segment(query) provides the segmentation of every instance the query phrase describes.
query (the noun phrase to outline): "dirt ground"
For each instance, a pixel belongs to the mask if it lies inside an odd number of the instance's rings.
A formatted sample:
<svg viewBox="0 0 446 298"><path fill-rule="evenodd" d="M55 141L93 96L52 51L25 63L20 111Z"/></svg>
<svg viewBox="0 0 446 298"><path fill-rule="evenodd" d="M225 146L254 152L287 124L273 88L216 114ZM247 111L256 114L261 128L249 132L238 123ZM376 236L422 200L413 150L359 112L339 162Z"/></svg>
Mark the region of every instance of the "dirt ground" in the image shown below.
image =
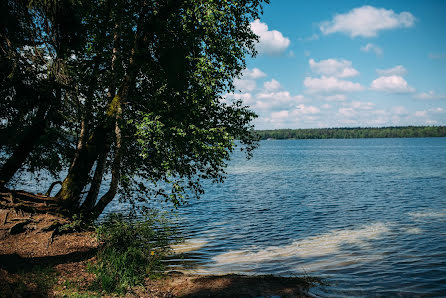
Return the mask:
<svg viewBox="0 0 446 298"><path fill-rule="evenodd" d="M91 290L91 286L94 282L95 278L94 274L87 272L88 264L95 261L95 253L99 246L92 232L74 232L60 235L53 232L54 225L63 225L69 222L65 219L54 215L29 213L7 209L0 209L0 297L89 297L98 296L105 297L105 295ZM163 278L156 280L147 279L144 286L134 287L124 297L278 297L309 297L305 290L308 284L304 279L268 276L253 276L233 275L211 276L180 274L182 273L169 273Z"/></svg>

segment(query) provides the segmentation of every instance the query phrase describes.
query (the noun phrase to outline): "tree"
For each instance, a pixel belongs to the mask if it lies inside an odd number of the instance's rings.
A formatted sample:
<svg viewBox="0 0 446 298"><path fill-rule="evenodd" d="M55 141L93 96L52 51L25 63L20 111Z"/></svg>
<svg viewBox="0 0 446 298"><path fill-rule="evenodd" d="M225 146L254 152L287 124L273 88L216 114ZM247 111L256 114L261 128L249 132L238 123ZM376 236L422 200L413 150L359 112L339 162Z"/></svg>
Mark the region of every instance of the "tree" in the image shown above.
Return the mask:
<svg viewBox="0 0 446 298"><path fill-rule="evenodd" d="M77 5L82 25L75 35L79 41L77 48L69 45L71 31L59 33L61 42L69 55L57 55L69 81L61 88L64 120L61 126L65 137L77 136L75 149L70 156L71 160L67 175L55 199L71 213L82 212L95 219L119 191L122 198L144 200L157 196L178 204L192 195L197 197L203 192L201 181L206 178L219 182L225 177L224 169L231 153L239 143L248 154L256 147L257 141L251 122L256 115L239 101L225 102L223 95L234 90L233 79L241 75L247 55L255 55L255 43L258 37L250 30L250 22L260 16L263 0L226 1L222 0L149 1L145 0L99 0ZM99 198L99 189L107 173L112 174L108 191ZM33 144L31 152L38 148Z"/></svg>
<svg viewBox="0 0 446 298"><path fill-rule="evenodd" d="M24 1L14 1L8 0L0 3L0 95L2 99L0 103L0 144L2 153L0 157L2 163L0 169L0 188L10 181L16 172L25 167L32 171L37 172L44 168L54 174L60 171L64 163L68 160L70 153L67 136L65 129L70 126L64 114L69 107L64 102L64 98L69 90L69 80L66 67L64 62L68 56L78 50L80 21L77 17L76 4L69 1L60 1L56 4L48 1L35 1L28 3Z"/></svg>

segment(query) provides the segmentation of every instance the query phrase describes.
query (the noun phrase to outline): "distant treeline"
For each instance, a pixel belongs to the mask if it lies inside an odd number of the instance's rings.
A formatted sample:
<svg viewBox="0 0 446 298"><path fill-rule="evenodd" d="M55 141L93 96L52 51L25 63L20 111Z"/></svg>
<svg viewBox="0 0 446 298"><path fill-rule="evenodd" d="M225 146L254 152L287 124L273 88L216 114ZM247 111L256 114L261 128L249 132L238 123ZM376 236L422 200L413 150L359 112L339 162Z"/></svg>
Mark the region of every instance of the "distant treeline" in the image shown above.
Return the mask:
<svg viewBox="0 0 446 298"><path fill-rule="evenodd" d="M403 127L359 128L331 128L309 129L287 129L265 130L258 130L257 132L263 140L268 139L340 139L363 138L402 138L425 137L446 137L446 126L407 126Z"/></svg>

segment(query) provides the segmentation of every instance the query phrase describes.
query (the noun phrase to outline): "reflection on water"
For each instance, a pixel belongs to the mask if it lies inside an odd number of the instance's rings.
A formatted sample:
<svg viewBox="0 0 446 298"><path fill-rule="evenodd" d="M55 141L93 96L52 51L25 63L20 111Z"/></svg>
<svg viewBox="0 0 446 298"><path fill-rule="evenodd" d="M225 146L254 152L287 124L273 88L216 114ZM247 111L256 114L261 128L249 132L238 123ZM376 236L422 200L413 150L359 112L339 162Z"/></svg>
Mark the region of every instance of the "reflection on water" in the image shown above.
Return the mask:
<svg viewBox="0 0 446 298"><path fill-rule="evenodd" d="M432 211L414 212L410 212L409 215L415 218L426 218L433 219L437 218L446 217L446 209L445 209L441 211Z"/></svg>
<svg viewBox="0 0 446 298"><path fill-rule="evenodd" d="M367 241L379 238L389 230L388 226L382 223L376 223L369 226L353 230L337 230L318 236L314 236L301 240L296 241L287 246L274 246L268 247L256 252L241 250L227 252L219 255L213 258L217 265L225 264L254 263L271 261L272 260L279 261L284 258L295 257L304 258L325 256L339 253L344 245L357 245L363 247L367 246Z"/></svg>
<svg viewBox="0 0 446 298"><path fill-rule="evenodd" d="M204 247L208 242L207 240L203 239L186 239L186 240L178 244L172 245L171 247L173 254L179 254L198 250Z"/></svg>

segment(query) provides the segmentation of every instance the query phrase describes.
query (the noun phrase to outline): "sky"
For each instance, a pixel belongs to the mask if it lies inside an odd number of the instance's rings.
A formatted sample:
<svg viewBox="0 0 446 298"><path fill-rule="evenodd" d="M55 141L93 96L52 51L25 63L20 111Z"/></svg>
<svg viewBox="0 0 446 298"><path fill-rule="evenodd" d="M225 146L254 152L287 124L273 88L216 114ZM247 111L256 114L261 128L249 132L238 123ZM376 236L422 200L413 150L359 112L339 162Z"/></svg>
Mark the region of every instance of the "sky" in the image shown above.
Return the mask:
<svg viewBox="0 0 446 298"><path fill-rule="evenodd" d="M271 0L270 4L265 6L261 18L252 22L251 27L260 40L256 47L259 53L255 58L248 58L247 67L242 77L235 80L236 93L225 95L227 99L239 98L260 116L254 122L256 129L346 127L367 127L421 125L446 125L446 1L363 1L319 1Z"/></svg>

